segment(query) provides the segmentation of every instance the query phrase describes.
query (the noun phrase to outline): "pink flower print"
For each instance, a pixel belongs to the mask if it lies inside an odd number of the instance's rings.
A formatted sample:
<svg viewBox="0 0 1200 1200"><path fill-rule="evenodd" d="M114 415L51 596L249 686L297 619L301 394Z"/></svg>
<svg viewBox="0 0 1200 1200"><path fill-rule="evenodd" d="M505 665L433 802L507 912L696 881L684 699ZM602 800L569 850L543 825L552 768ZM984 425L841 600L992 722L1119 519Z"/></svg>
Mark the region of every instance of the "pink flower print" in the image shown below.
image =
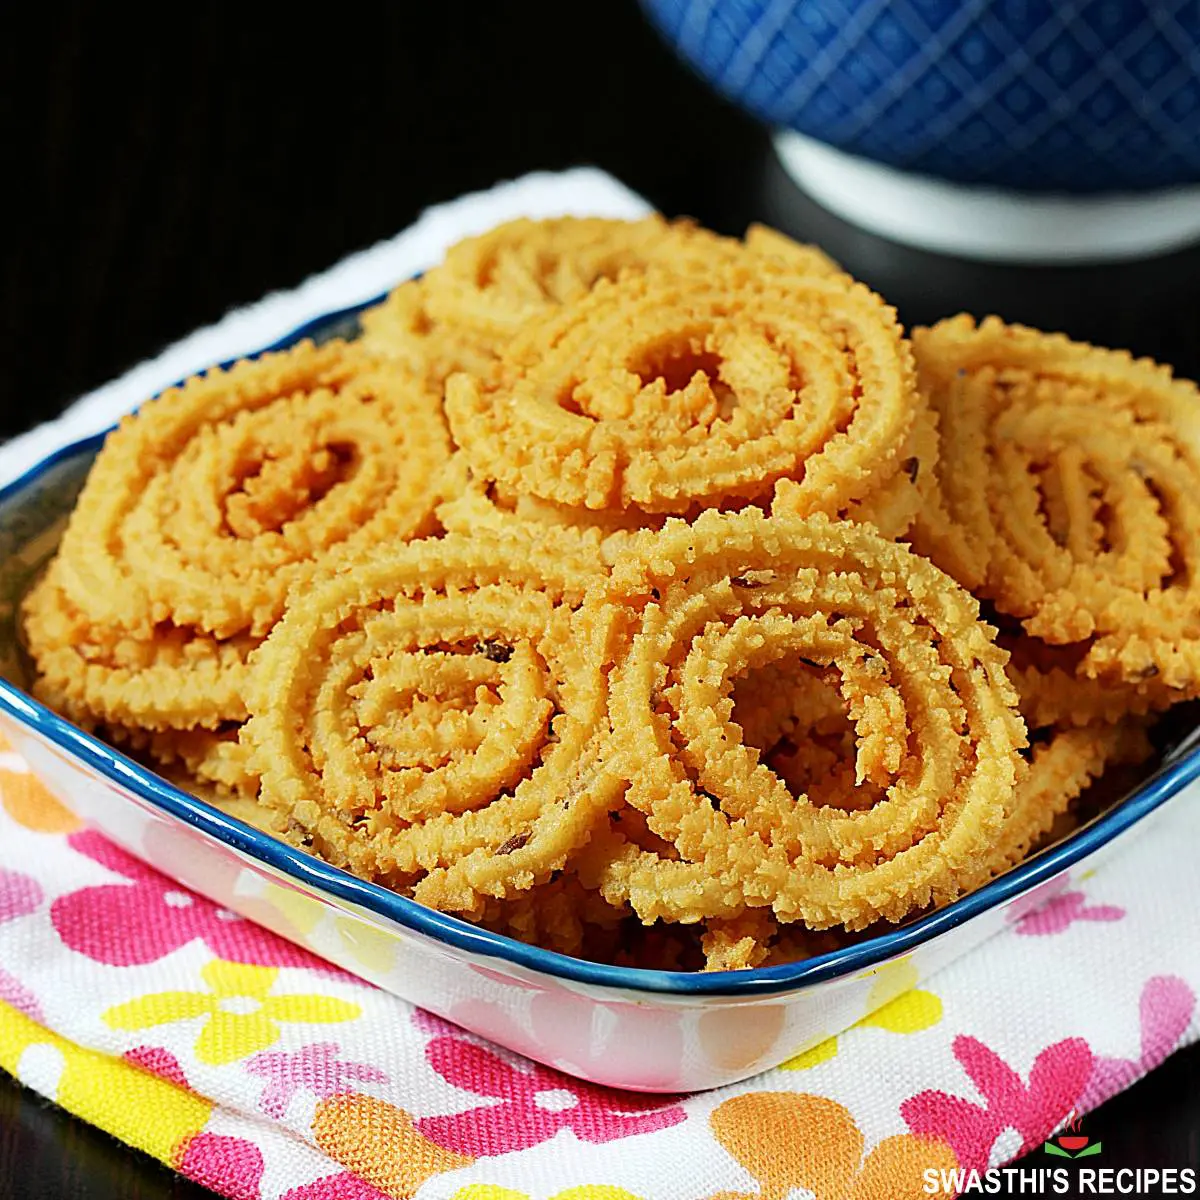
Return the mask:
<svg viewBox="0 0 1200 1200"><path fill-rule="evenodd" d="M579 1139L596 1144L667 1128L684 1121L686 1113L674 1100L658 1096L618 1092L587 1084L532 1063L524 1069L511 1065L489 1049L458 1037L436 1036L426 1047L427 1060L439 1075L461 1089L500 1101L448 1116L430 1116L415 1121L420 1134L444 1148L477 1157L502 1154L540 1144L564 1129L570 1129Z"/></svg>
<svg viewBox="0 0 1200 1200"><path fill-rule="evenodd" d="M1051 897L1044 905L1019 917L1015 925L1015 933L1024 936L1041 936L1057 934L1065 931L1077 921L1108 922L1119 921L1126 915L1124 908L1108 905L1088 906L1085 894L1081 891L1065 891Z"/></svg>
<svg viewBox="0 0 1200 1200"><path fill-rule="evenodd" d="M4 971L0 969L0 1000L40 1024L46 1024L46 1020L37 997L24 984Z"/></svg>
<svg viewBox="0 0 1200 1200"><path fill-rule="evenodd" d="M185 1090L192 1090L181 1065L175 1055L164 1047L140 1046L127 1051L121 1056L127 1061L150 1073L166 1080Z"/></svg>
<svg viewBox="0 0 1200 1200"><path fill-rule="evenodd" d="M0 868L0 924L19 918L37 910L43 899L42 889L37 881L25 875Z"/></svg>
<svg viewBox="0 0 1200 1200"><path fill-rule="evenodd" d="M349 1172L342 1172L290 1190L283 1195L279 1200L389 1200L386 1195Z"/></svg>
<svg viewBox="0 0 1200 1200"><path fill-rule="evenodd" d="M1081 1101L1081 1107L1092 1108L1127 1087L1137 1079L1162 1063L1176 1047L1190 1025L1196 1006L1196 996L1186 982L1175 976L1156 976L1147 981L1141 993L1139 1008L1141 1035L1141 1054L1136 1060L1111 1057L1099 1057Z"/></svg>
<svg viewBox="0 0 1200 1200"><path fill-rule="evenodd" d="M276 1120L282 1120L290 1101L297 1092L307 1091L323 1099L351 1090L343 1085L348 1081L387 1083L389 1077L379 1068L363 1063L339 1060L337 1056L339 1047L334 1043L325 1042L306 1046L295 1052L260 1052L246 1063L246 1072L267 1079L267 1084L258 1104L262 1112Z"/></svg>
<svg viewBox="0 0 1200 1200"><path fill-rule="evenodd" d="M959 1035L953 1043L953 1053L986 1101L982 1106L964 1098L932 1090L915 1095L902 1103L900 1112L914 1135L941 1138L950 1145L963 1169L985 1171L997 1138L1010 1126L1023 1138L1018 1154L1025 1153L1045 1140L1075 1107L1093 1071L1093 1056L1085 1040L1077 1038L1063 1040L1041 1051L1034 1063L1027 1083L989 1047L975 1038Z"/></svg>
<svg viewBox="0 0 1200 1200"><path fill-rule="evenodd" d="M180 1174L231 1200L259 1200L264 1164L262 1153L254 1144L242 1138L201 1132L187 1141L177 1166Z"/></svg>
<svg viewBox="0 0 1200 1200"><path fill-rule="evenodd" d="M599 1073L610 1067L614 1045L638 1047L637 1059L624 1058L622 1072L634 1089L640 1085L660 1093L676 1087L683 1054L682 1033L676 1016L629 1003L612 1002L599 1006L607 1030L603 1038L596 1038L593 1027L599 1007L585 997L565 991L554 992L538 987L529 1007L531 1030L513 1021L500 1005L477 999L457 1003L448 1014L458 1025L451 1025L435 1015L417 1010L414 1019L419 1028L435 1035L440 1032L461 1033L460 1026L529 1056L547 1058L568 1070L573 1068L580 1073Z"/></svg>
<svg viewBox="0 0 1200 1200"><path fill-rule="evenodd" d="M327 968L325 964L308 953L242 918L184 890L93 832L81 832L68 838L73 849L124 878L122 882L90 886L57 898L51 908L51 919L66 946L98 962L119 966L144 965L200 938L217 957L234 962L266 966Z"/></svg>

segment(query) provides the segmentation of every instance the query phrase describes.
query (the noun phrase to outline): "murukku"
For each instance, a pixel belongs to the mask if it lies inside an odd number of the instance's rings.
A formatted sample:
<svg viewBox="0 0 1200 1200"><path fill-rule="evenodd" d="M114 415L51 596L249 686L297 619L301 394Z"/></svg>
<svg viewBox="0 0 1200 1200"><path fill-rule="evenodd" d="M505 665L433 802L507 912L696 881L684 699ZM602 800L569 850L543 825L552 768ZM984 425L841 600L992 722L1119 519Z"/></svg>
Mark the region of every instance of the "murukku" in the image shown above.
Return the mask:
<svg viewBox="0 0 1200 1200"><path fill-rule="evenodd" d="M483 372L495 358L495 346L481 342L473 330L435 321L427 309L428 279L423 277L406 281L391 291L384 301L362 313L360 319L361 334L357 344L370 352L394 361L438 390L448 375L458 371Z"/></svg>
<svg viewBox="0 0 1200 1200"><path fill-rule="evenodd" d="M94 623L120 627L146 637L165 620L224 638L243 633L261 638L279 617L288 589L303 582L326 560L349 559L374 543L418 536L430 526L432 503L430 481L448 457L447 437L435 397L415 377L381 366L351 346L336 342L317 347L309 343L199 376L149 402L112 432L99 453L61 544L58 578L69 599Z"/></svg>
<svg viewBox="0 0 1200 1200"><path fill-rule="evenodd" d="M453 375L446 384L446 409L455 438L479 477L497 481L506 489L574 508L675 513L769 497L779 479L797 481L788 501L798 511L837 514L877 493L899 473L919 410L909 351L893 312L873 293L844 276L791 272L781 261L768 270L739 262L690 275L646 273L600 282L583 298L525 322L487 377Z"/></svg>
<svg viewBox="0 0 1200 1200"><path fill-rule="evenodd" d="M585 889L574 874L566 872L505 900L484 899L481 911L470 914L470 919L482 927L555 952L576 956L588 952L595 953L600 942L611 942L628 914L610 904L596 892Z"/></svg>
<svg viewBox="0 0 1200 1200"><path fill-rule="evenodd" d="M1128 715L1141 716L1165 710L1180 699L1179 694L1152 677L1136 685L1088 677L1085 663L1090 643L1051 645L1020 631L1006 631L1002 628L997 640L1010 652L1008 673L1017 689L1021 713L1030 729L1053 727L1081 727L1097 722L1116 722Z"/></svg>
<svg viewBox="0 0 1200 1200"><path fill-rule="evenodd" d="M801 920L815 929L841 924L853 929L951 899L988 878L1025 832L1014 825L1025 733L1004 661L972 597L927 561L864 525L750 510L732 514L706 513L690 525L674 520L656 534L643 534L589 598L590 610L616 609L622 637L613 652L608 708L612 735L604 750L609 769L627 784L623 803L643 813L650 830L678 852L674 859L645 851L612 825L596 834L581 858L580 876L614 903L629 903L643 921L741 918L749 908L771 909L782 922ZM879 788L878 801L862 808L851 796L838 805L793 793L745 739L733 713L736 680L759 668L784 663L805 665L836 685L856 734L853 785Z"/></svg>
<svg viewBox="0 0 1200 1200"><path fill-rule="evenodd" d="M778 232L756 224L748 229L744 243L717 235L686 220L669 221L656 214L638 221L567 217L544 220L518 219L452 246L443 262L421 277L399 284L382 303L361 314L362 343L372 351L392 358L439 386L452 372L484 373L524 321L585 295L597 281L651 268L676 272L706 272L715 259L732 260L742 255L768 264L781 262L794 270L817 274L837 274L841 269L817 247L798 243Z"/></svg>
<svg viewBox="0 0 1200 1200"><path fill-rule="evenodd" d="M1030 767L1017 787L1014 809L997 867L1000 871L1016 865L1043 839L1055 829L1056 824L1089 785L1099 778L1109 765L1141 763L1151 755L1152 749L1142 724L1134 720L1124 720L1114 723L1099 722L1086 726L1053 731L1048 738L1033 745L1029 751Z"/></svg>
<svg viewBox="0 0 1200 1200"><path fill-rule="evenodd" d="M255 656L250 691L251 718L242 733L262 782L261 800L285 816L295 837L329 861L406 891L434 908L476 915L487 897L506 898L548 881L582 843L607 805L610 786L596 765L605 680L600 668L610 635L603 617L584 627L574 621L575 608L595 573L550 538L541 545L480 534L470 539L454 535L379 552L291 599L287 612Z"/></svg>
<svg viewBox="0 0 1200 1200"><path fill-rule="evenodd" d="M890 307L818 250L756 225L741 240L655 216L632 222L590 218L515 221L452 247L444 261L363 315L357 343L307 344L201 375L151 401L106 439L55 557L21 603L35 693L55 709L214 804L327 861L486 929L559 952L641 969L746 970L823 954L956 899L1080 826L1126 791L1151 753L1148 716L1200 691L1200 412L1195 388L1153 364L990 319L957 318L915 335L915 355Z"/></svg>
<svg viewBox="0 0 1200 1200"><path fill-rule="evenodd" d="M95 623L74 604L61 584L63 560L60 556L25 597L22 608L25 643L37 670L33 692L51 707L90 729L98 725L135 727L149 731L211 729L246 717L245 696L249 655L261 640L245 634L224 639L167 621L159 622L149 634L139 634L119 624Z"/></svg>
<svg viewBox="0 0 1200 1200"><path fill-rule="evenodd" d="M1019 619L1025 633L1052 646L1083 646L1075 674L1132 692L1131 706L1153 706L1152 694L1168 690L1177 700L1200 692L1200 398L1193 383L1173 379L1168 369L1117 351L1102 350L990 318L978 325L962 315L913 335L921 386L939 416L942 453L935 493L916 525L914 544L966 586L992 601L1000 612Z"/></svg>
<svg viewBox="0 0 1200 1200"><path fill-rule="evenodd" d="M556 537L570 536L573 540L573 554L592 563L597 572L603 572L622 550L631 535L641 529L660 527L666 517L633 509L592 511L572 508L525 494L511 494L500 485L477 478L462 452L456 452L441 479L438 504L434 510L439 523L447 532L467 534L482 529L505 535L539 540L549 527Z"/></svg>

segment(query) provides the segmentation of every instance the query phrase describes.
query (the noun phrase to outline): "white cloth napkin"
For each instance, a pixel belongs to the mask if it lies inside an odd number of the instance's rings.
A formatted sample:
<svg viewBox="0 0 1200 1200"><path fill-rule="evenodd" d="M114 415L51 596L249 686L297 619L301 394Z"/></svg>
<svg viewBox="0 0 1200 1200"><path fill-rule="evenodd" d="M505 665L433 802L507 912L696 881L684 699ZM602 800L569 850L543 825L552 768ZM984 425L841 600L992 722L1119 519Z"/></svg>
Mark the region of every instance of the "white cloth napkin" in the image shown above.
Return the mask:
<svg viewBox="0 0 1200 1200"><path fill-rule="evenodd" d="M324 968L312 958L172 884L72 823L36 788L16 754L0 751L0 1067L77 1114L236 1200L378 1200L385 1196L449 1200L695 1200L699 1197L848 1200L897 1200L957 1190L938 1170L983 1171L1030 1151L1023 1171L1065 1170L1079 1143L1044 1152L1040 1144L1073 1113L1084 1113L1152 1068L1197 1033L1200 796L1181 796L1098 866L1042 892L981 948L926 980L903 960L879 971L879 998L896 998L777 1070L718 1092L638 1103L504 1054L384 993ZM0 451L0 477L10 477L59 443L88 434L187 372L260 347L315 315L368 298L436 259L451 241L517 215L586 213L633 217L647 210L641 199L598 171L529 177L433 210L408 232L191 336ZM1070 1163L1068 1180L1099 1164L1093 1142L1086 1162Z"/></svg>

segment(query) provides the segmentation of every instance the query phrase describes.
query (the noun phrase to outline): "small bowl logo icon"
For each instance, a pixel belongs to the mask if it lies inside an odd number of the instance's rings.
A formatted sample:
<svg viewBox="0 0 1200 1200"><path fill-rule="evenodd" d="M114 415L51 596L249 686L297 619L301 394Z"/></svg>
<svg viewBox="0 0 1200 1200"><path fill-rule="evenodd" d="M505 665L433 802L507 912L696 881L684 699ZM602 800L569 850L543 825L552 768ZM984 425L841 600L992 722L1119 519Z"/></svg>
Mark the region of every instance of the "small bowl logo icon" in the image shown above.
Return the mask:
<svg viewBox="0 0 1200 1200"><path fill-rule="evenodd" d="M1078 1114L1072 1111L1064 1127L1064 1133L1053 1140L1044 1143L1044 1151L1051 1155L1072 1158L1089 1157L1100 1153L1102 1144L1098 1142L1094 1144L1090 1143L1090 1137L1080 1132L1081 1124Z"/></svg>

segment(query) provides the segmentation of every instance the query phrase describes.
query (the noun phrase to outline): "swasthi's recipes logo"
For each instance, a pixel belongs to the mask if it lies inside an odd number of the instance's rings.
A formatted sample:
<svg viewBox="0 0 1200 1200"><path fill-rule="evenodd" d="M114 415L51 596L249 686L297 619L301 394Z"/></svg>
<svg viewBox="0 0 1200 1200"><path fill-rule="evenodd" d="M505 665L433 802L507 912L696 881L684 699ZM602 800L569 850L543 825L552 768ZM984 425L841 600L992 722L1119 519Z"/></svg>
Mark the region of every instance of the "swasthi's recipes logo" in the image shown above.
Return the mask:
<svg viewBox="0 0 1200 1200"><path fill-rule="evenodd" d="M1198 1191L1196 1172L1193 1168L1135 1168L1098 1167L1090 1165L1079 1167L1023 1165L977 1170L930 1168L923 1172L923 1189L929 1195L962 1196L977 1195L1179 1196L1194 1195ZM1072 1113L1060 1134L1043 1144L1043 1152L1050 1157L1073 1160L1092 1159L1102 1153L1102 1142L1092 1140L1082 1130L1078 1115Z"/></svg>
<svg viewBox="0 0 1200 1200"><path fill-rule="evenodd" d="M1099 1155L1102 1151L1102 1142L1092 1143L1087 1135L1082 1133L1080 1118L1073 1111L1064 1127L1064 1132L1055 1138L1044 1142L1043 1149L1048 1155L1076 1159Z"/></svg>

